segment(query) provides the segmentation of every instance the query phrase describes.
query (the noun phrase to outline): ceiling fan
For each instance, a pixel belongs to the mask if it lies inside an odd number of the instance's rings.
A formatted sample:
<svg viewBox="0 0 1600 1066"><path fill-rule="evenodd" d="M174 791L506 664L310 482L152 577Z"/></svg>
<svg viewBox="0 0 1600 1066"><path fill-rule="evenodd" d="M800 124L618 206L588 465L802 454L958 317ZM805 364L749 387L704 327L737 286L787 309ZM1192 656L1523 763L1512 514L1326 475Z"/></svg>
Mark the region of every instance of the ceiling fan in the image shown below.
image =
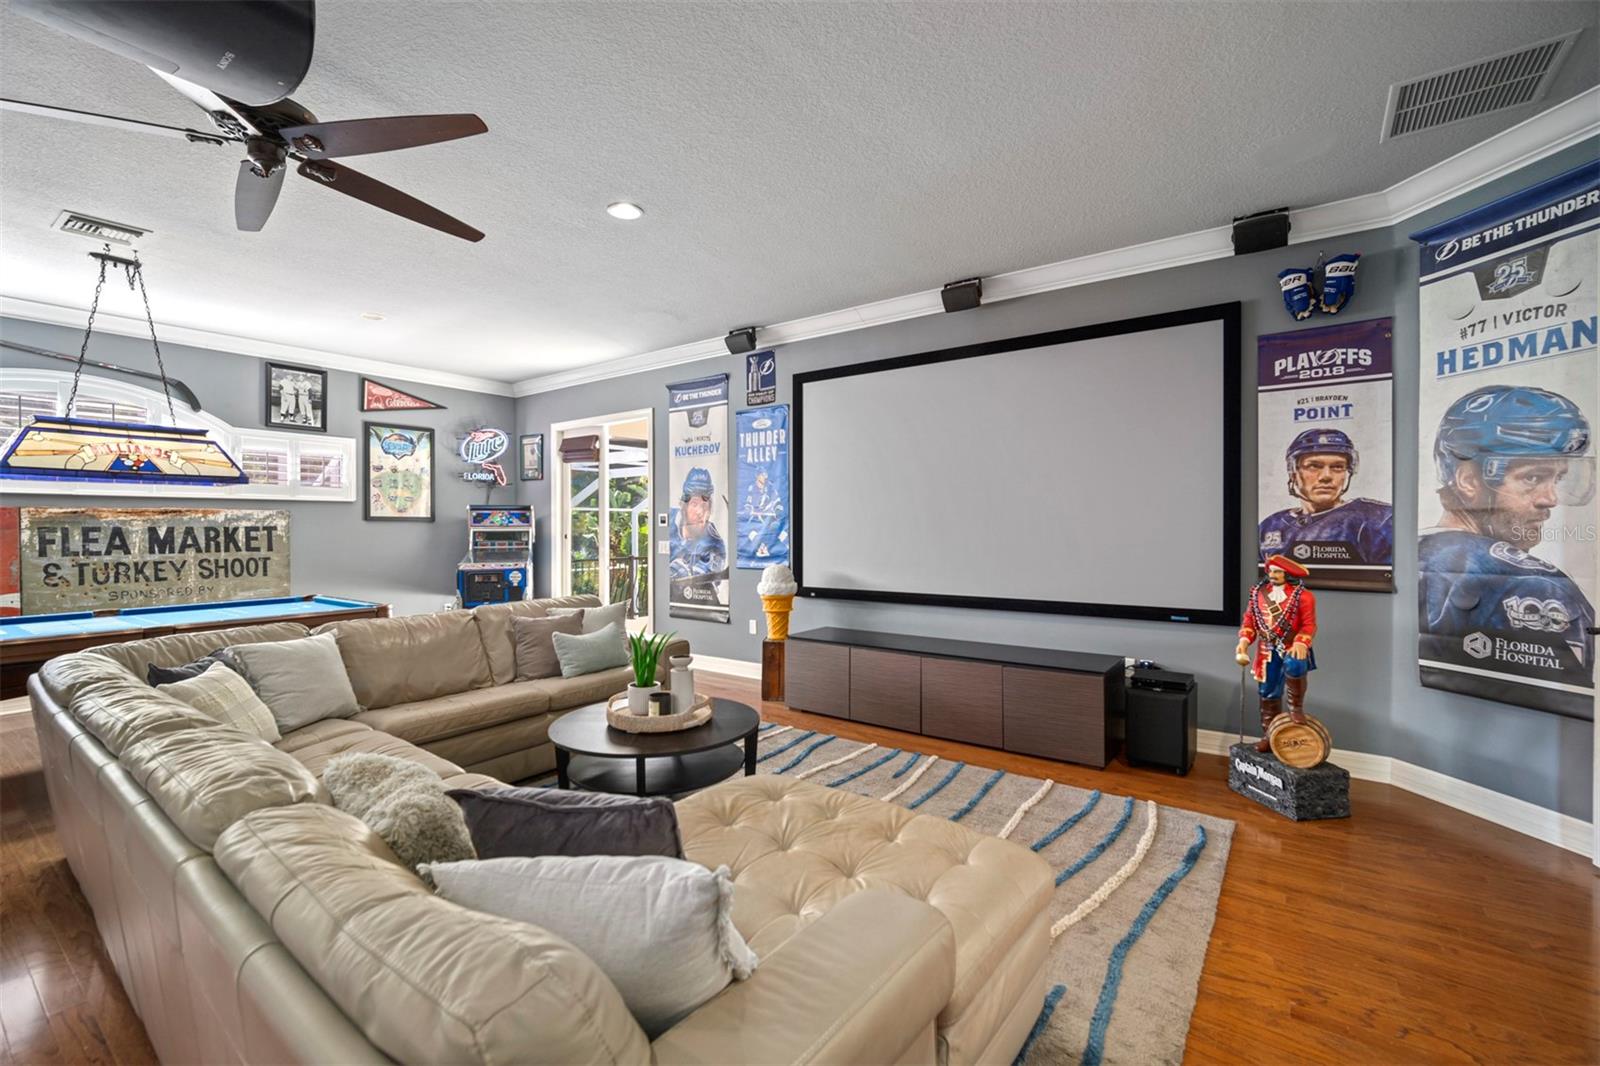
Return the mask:
<svg viewBox="0 0 1600 1066"><path fill-rule="evenodd" d="M1 109L172 137L209 145L243 144L245 152L235 182L235 223L241 231L260 231L271 215L291 161L300 177L450 235L476 242L484 233L424 202L335 161L342 157L401 149L482 134L488 127L474 114L415 115L325 122L287 96L299 85L309 67L314 37L314 0L212 0L206 4L178 0L12 0L14 9L51 27L140 62L205 111L215 130L204 131L3 98Z"/></svg>

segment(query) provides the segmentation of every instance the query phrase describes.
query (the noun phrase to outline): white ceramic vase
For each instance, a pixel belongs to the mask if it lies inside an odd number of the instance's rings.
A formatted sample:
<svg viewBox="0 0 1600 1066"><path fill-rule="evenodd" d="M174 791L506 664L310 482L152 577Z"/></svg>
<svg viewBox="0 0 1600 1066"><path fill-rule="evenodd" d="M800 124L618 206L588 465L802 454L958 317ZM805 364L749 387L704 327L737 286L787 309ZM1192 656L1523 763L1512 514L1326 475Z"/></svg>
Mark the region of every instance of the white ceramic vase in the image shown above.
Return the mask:
<svg viewBox="0 0 1600 1066"><path fill-rule="evenodd" d="M675 656L668 659L671 667L670 678L670 690L672 698L672 708L675 715L687 713L694 705L696 699L693 674L690 668L693 656Z"/></svg>
<svg viewBox="0 0 1600 1066"><path fill-rule="evenodd" d="M629 710L631 714L641 716L649 716L650 695L660 690L660 685L656 683L641 687L635 683L629 683L627 690Z"/></svg>

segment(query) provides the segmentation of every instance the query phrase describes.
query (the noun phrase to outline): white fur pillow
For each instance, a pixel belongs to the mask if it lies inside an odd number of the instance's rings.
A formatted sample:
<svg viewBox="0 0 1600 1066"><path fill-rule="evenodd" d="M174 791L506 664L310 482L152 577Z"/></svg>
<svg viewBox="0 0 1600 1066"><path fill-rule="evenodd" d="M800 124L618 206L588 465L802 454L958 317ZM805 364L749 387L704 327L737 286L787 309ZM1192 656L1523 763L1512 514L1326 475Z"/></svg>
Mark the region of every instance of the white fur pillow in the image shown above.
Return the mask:
<svg viewBox="0 0 1600 1066"><path fill-rule="evenodd" d="M429 769L395 756L370 753L352 753L333 758L323 770L322 781L336 807L359 818L381 837L407 869L415 869L419 864L474 859L476 854L460 807L446 795L442 781Z"/></svg>
<svg viewBox="0 0 1600 1066"><path fill-rule="evenodd" d="M745 979L756 969L757 958L733 924L731 913L734 886L727 866L713 871L689 861L661 856L544 856L426 864L418 870L443 898L468 908L537 925L573 943L612 980L641 1027L653 1039L721 991L733 979Z"/></svg>

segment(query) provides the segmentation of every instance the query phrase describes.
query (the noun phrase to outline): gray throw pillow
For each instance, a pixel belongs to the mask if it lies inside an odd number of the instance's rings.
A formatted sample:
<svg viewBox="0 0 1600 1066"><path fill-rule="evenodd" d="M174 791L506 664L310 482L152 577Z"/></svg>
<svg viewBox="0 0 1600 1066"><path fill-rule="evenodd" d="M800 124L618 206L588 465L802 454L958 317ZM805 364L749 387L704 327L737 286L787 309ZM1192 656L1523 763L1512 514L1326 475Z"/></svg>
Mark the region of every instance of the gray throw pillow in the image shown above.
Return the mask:
<svg viewBox="0 0 1600 1066"><path fill-rule="evenodd" d="M180 700L225 726L235 728L270 743L277 743L281 736L270 710L241 676L221 662L214 662L204 673L192 678L158 686L160 690Z"/></svg>
<svg viewBox="0 0 1600 1066"><path fill-rule="evenodd" d="M419 871L441 897L470 909L537 925L572 943L611 979L638 1023L652 1039L719 993L733 979L745 979L755 970L758 959L735 927L731 916L735 886L725 865L714 872L693 862L658 856L548 857L427 864Z"/></svg>
<svg viewBox="0 0 1600 1066"><path fill-rule="evenodd" d="M517 681L535 680L560 676L561 668L551 637L556 632L575 635L582 632L582 619L576 615L555 617L512 617L513 642Z"/></svg>
<svg viewBox="0 0 1600 1066"><path fill-rule="evenodd" d="M422 766L397 757L372 753L350 753L333 758L323 770L322 782L335 806L364 821L390 848L403 865L412 870L422 863L463 861L476 856L461 810L446 794L439 776Z"/></svg>
<svg viewBox="0 0 1600 1066"><path fill-rule="evenodd" d="M559 632L552 633L552 640L561 668L561 675L566 678L576 677L630 664L630 657L627 646L619 635L620 626L610 625L597 632L573 635Z"/></svg>
<svg viewBox="0 0 1600 1066"><path fill-rule="evenodd" d="M619 638L625 650L627 646L626 617L627 604L620 602L601 607L565 608L552 608L547 613L547 617L564 617L579 616L582 621L582 633L587 634L599 632L611 625L615 624L619 632Z"/></svg>
<svg viewBox="0 0 1600 1066"><path fill-rule="evenodd" d="M662 797L645 798L544 788L501 787L478 790L452 790L447 793L462 809L478 858L604 855L656 855L684 858L675 805Z"/></svg>
<svg viewBox="0 0 1600 1066"><path fill-rule="evenodd" d="M226 664L243 675L270 710L282 735L324 719L350 717L360 710L333 633L285 641L273 641L231 646L223 650Z"/></svg>

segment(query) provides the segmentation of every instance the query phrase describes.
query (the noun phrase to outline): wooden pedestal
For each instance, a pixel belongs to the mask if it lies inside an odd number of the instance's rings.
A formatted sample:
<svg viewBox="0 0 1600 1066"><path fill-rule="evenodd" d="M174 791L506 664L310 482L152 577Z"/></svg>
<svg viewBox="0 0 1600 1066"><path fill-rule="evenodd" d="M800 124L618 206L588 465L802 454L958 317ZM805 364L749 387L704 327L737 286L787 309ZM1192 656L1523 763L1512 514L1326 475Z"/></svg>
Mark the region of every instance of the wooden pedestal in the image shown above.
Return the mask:
<svg viewBox="0 0 1600 1066"><path fill-rule="evenodd" d="M786 641L779 641L764 639L762 645L762 662L761 695L762 700L781 701L785 699L785 657Z"/></svg>

